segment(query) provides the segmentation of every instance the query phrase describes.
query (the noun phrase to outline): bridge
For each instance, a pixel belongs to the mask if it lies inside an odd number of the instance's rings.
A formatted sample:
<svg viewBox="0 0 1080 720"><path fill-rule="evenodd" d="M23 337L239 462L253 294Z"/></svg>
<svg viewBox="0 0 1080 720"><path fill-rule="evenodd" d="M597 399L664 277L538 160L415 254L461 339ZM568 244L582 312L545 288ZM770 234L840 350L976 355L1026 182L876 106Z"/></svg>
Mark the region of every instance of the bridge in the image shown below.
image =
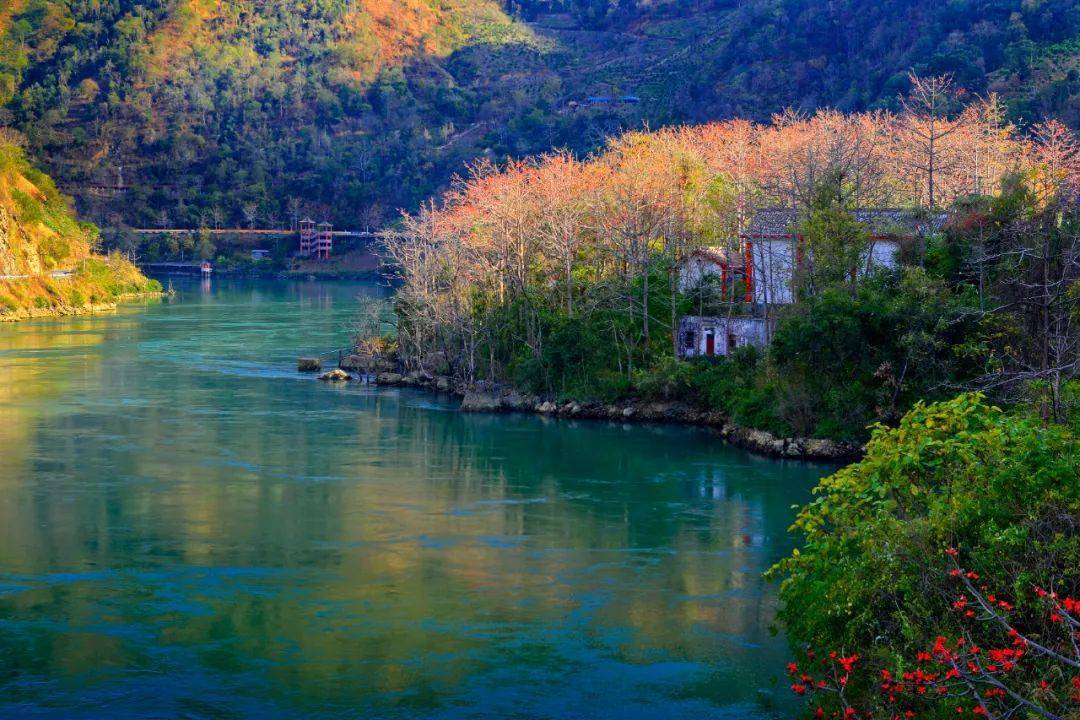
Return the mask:
<svg viewBox="0 0 1080 720"><path fill-rule="evenodd" d="M280 237L300 234L298 230L255 228L132 228L131 231L138 234L159 235L195 235L204 231L213 236L263 236ZM346 239L353 238L376 238L380 236L378 232L367 230L334 230L330 233L333 237Z"/></svg>
<svg viewBox="0 0 1080 720"><path fill-rule="evenodd" d="M198 275L202 274L202 262L139 262L138 266L141 270L169 274L191 274Z"/></svg>

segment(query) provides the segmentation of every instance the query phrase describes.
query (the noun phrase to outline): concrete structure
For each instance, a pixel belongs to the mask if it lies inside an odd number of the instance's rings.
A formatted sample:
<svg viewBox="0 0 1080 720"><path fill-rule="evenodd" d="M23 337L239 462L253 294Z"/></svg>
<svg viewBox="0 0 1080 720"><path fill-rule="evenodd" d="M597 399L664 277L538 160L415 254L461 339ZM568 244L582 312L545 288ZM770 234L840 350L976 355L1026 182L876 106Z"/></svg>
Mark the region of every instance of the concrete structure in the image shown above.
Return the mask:
<svg viewBox="0 0 1080 720"><path fill-rule="evenodd" d="M679 328L679 356L684 359L722 355L728 355L739 347L750 346L763 347L767 345L771 334L771 320L759 317L742 316L720 317L696 316L686 316L680 319Z"/></svg>

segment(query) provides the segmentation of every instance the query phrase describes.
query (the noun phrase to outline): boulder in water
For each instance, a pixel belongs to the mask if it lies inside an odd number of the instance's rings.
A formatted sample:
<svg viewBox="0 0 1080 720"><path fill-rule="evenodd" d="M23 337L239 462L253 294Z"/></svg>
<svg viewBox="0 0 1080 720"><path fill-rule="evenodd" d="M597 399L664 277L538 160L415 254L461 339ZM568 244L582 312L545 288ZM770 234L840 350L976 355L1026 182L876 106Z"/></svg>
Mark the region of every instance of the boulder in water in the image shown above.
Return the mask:
<svg viewBox="0 0 1080 720"><path fill-rule="evenodd" d="M297 368L299 372L317 372L321 370L321 361L317 358L303 357L298 359Z"/></svg>
<svg viewBox="0 0 1080 720"><path fill-rule="evenodd" d="M348 373L338 367L325 373L319 377L319 380L333 382L344 382L352 379Z"/></svg>
<svg viewBox="0 0 1080 720"><path fill-rule="evenodd" d="M471 390L465 394L462 402L461 409L466 412L492 412L502 410L503 406L500 398L492 393Z"/></svg>

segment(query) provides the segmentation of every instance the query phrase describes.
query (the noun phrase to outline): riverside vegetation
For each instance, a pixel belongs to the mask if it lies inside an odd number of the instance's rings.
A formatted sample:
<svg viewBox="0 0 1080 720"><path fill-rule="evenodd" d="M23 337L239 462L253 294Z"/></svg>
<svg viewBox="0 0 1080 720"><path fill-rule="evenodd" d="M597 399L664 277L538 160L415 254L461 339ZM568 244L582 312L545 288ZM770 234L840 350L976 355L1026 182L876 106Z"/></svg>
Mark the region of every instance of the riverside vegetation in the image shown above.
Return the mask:
<svg viewBox="0 0 1080 720"><path fill-rule="evenodd" d="M1064 126L1050 122L1023 134L1004 120L995 99L959 107L947 79L917 79L903 113L783 115L767 126L738 121L624 135L584 162L562 152L501 167L482 162L442 197L405 218L386 243L399 271L394 341L405 368L449 375L464 383L503 383L558 401L681 401L783 437L801 436L863 442L873 422L893 424L918 400L945 399L964 389L980 389L1004 403L1035 399L1047 420L1063 421L1076 413L1077 325L1080 217L1073 199L1079 172L1076 141ZM769 309L778 323L768 349L745 348L725 358L687 362L676 361L678 316L744 313L741 289L679 291L678 265L693 249L708 244L733 251L755 208L768 205L796 208L800 220L788 230L801 233L812 261L796 276L799 302ZM905 243L902 267L856 279L851 270L867 249L868 233L850 214L855 208L903 206L928 215L947 207L948 219L940 230Z"/></svg>
<svg viewBox="0 0 1080 720"><path fill-rule="evenodd" d="M782 581L780 621L800 658L788 666L792 692L808 698L807 716L852 718L1075 718L1080 710L1080 490L1080 443L1075 416L1069 426L1049 424L1023 407L1008 414L974 393L936 404L917 404L895 429L877 427L863 460L825 479L815 491L818 498L801 510L793 528L805 537L803 546L769 572Z"/></svg>
<svg viewBox="0 0 1080 720"><path fill-rule="evenodd" d="M50 178L29 165L14 136L0 139L0 321L47 315L80 313L111 308L121 298L161 293L160 284L143 276L132 264L117 254L103 255L94 253L98 234L94 226L76 220L68 201L57 190Z"/></svg>

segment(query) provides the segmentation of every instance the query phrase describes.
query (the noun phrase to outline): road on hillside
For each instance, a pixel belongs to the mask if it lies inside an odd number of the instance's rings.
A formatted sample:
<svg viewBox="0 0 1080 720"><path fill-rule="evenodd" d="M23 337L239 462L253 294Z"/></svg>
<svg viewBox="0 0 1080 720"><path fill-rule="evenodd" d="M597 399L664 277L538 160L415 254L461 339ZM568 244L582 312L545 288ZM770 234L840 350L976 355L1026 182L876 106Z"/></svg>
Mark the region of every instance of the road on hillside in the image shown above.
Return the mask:
<svg viewBox="0 0 1080 720"><path fill-rule="evenodd" d="M69 278L73 275L73 271L69 270L58 270L45 274L49 277L61 279ZM0 275L0 280L10 280L29 279L35 277L41 277L41 275L20 274L16 275Z"/></svg>

